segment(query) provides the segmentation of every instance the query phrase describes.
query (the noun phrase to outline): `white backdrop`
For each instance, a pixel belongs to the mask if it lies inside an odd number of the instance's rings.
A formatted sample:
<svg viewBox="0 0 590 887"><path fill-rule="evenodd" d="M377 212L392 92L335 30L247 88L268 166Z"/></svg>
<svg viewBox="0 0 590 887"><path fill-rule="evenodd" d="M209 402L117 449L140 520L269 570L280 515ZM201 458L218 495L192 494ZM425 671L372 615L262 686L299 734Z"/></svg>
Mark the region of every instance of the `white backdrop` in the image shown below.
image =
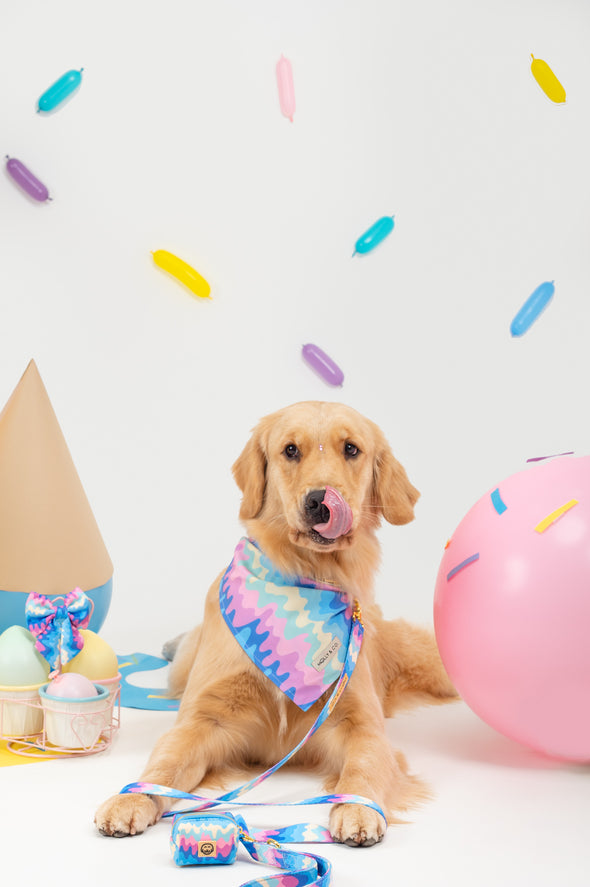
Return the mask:
<svg viewBox="0 0 590 887"><path fill-rule="evenodd" d="M0 34L1 152L21 159L48 185L53 202L37 206L0 174L0 404L7 399L32 356L38 365L115 566L113 602L102 634L121 652L158 652L162 641L198 620L207 585L228 560L239 533L238 495L229 470L260 415L302 399L343 400L380 423L421 494L415 523L403 528L384 527L379 596L388 615L431 623L434 582L444 543L470 505L487 489L524 465L527 458L567 450L590 451L585 391L588 368L590 85L590 7L585 0L399 0L249 0L79 3L75 0L5 3ZM153 265L150 252L161 247L183 257L211 282L212 301L199 301ZM509 322L530 293L544 280L555 280L555 300L522 340L510 338ZM64 107L45 117L36 113L36 99L64 70L84 67L82 88ZM306 341L320 344L346 372L342 389L330 388L303 363L299 350ZM544 96L530 74L530 53L547 61L567 89L567 104L557 107ZM292 61L297 107L293 124L280 114L274 68L282 52ZM379 216L395 214L395 231L373 253L351 258L355 241Z"/></svg>

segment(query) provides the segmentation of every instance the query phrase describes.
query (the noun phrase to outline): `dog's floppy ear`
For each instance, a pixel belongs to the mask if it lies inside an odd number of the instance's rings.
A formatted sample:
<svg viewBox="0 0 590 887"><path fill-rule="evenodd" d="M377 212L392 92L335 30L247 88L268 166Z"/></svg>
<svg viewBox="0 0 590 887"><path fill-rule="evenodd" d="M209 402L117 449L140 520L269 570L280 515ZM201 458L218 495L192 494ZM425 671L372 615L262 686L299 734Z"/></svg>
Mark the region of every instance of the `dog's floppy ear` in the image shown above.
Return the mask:
<svg viewBox="0 0 590 887"><path fill-rule="evenodd" d="M387 442L382 437L377 453L374 466L374 502L381 511L386 520L391 524L400 525L408 523L414 519L414 506L420 495L419 491L409 481L406 471L394 456Z"/></svg>
<svg viewBox="0 0 590 887"><path fill-rule="evenodd" d="M235 480L243 495L239 515L240 519L245 520L256 518L262 508L265 489L267 460L262 445L260 425L254 431L251 437L238 458L232 466L232 472Z"/></svg>

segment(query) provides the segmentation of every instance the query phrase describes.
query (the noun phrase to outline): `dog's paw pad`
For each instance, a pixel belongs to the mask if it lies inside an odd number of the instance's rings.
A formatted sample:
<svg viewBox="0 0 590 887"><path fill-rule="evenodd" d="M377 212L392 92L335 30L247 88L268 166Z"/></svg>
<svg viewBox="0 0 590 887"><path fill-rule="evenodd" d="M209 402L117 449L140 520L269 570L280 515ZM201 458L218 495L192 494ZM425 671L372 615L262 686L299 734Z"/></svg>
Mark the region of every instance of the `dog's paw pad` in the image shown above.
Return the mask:
<svg viewBox="0 0 590 887"><path fill-rule="evenodd" d="M100 833L106 836L119 838L140 834L149 826L155 823L159 817L157 806L151 798L145 795L138 794L114 795L98 808L95 817L95 823Z"/></svg>
<svg viewBox="0 0 590 887"><path fill-rule="evenodd" d="M333 810L330 817L330 831L334 840L339 843L343 843L353 847L369 847L381 841L385 835L386 824L382 817L375 811L358 805L337 805Z"/></svg>
<svg viewBox="0 0 590 887"><path fill-rule="evenodd" d="M352 847L369 847L374 845L379 842L380 838L379 839L373 838L368 838L365 834L361 833L352 836L344 841L345 844Z"/></svg>

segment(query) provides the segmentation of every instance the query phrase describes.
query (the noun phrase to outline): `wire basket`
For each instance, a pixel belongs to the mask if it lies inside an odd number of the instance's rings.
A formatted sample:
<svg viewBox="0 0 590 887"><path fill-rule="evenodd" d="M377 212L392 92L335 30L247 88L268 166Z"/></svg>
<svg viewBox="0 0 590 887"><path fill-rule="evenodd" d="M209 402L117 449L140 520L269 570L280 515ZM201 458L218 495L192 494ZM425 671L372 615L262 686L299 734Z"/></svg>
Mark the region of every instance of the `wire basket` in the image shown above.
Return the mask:
<svg viewBox="0 0 590 887"><path fill-rule="evenodd" d="M87 755L103 751L110 746L113 738L120 725L120 673L117 678L95 685L98 696L77 700L52 697L46 693L47 684L35 685L27 687L0 687L0 739L6 740L8 749L17 754L38 758Z"/></svg>

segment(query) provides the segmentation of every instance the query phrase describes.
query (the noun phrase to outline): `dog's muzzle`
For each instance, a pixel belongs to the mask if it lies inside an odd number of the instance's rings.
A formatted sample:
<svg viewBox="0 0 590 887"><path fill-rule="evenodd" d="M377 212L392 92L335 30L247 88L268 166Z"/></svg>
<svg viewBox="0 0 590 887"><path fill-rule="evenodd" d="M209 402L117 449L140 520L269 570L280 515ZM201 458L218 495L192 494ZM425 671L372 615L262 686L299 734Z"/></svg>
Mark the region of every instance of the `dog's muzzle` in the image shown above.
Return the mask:
<svg viewBox="0 0 590 887"><path fill-rule="evenodd" d="M330 486L324 488L310 491L305 498L304 507L306 521L312 530L326 540L334 540L348 533L352 527L353 517L351 508L339 492Z"/></svg>

